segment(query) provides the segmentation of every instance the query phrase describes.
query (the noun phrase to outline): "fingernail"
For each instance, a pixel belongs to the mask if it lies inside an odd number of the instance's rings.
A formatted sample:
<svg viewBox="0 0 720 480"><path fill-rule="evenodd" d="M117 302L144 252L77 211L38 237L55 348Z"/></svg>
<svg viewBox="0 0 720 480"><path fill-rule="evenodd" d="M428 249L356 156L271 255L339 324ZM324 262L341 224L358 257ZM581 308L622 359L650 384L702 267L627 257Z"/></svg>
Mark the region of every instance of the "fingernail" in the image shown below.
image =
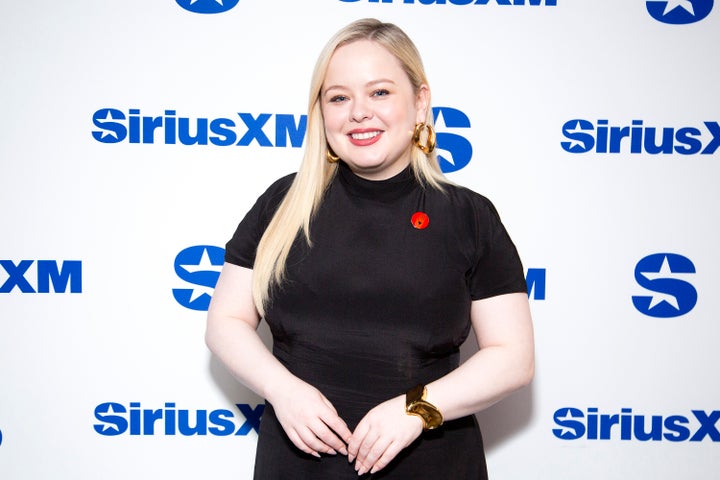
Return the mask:
<svg viewBox="0 0 720 480"><path fill-rule="evenodd" d="M317 452L312 452L312 455L318 458L321 458L321 455Z"/></svg>
<svg viewBox="0 0 720 480"><path fill-rule="evenodd" d="M344 455L348 455L348 453L347 449L344 447L340 449L340 453Z"/></svg>

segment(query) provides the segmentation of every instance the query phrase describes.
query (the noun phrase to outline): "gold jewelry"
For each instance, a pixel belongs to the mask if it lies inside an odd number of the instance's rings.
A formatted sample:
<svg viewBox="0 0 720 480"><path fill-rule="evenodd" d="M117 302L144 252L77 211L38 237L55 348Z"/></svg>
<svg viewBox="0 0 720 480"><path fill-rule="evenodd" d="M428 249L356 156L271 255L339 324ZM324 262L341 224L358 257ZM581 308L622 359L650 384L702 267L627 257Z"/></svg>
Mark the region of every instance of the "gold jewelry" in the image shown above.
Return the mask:
<svg viewBox="0 0 720 480"><path fill-rule="evenodd" d="M427 394L427 390L425 386L421 384L407 391L406 396L406 414L420 417L423 422L423 426L424 430L432 430L442 425L444 420L441 412L433 405L425 400Z"/></svg>
<svg viewBox="0 0 720 480"><path fill-rule="evenodd" d="M329 146L328 147L326 151L326 160L330 163L337 163L340 159L340 157L335 154Z"/></svg>
<svg viewBox="0 0 720 480"><path fill-rule="evenodd" d="M432 126L424 123L419 123L415 125L415 130L413 136L413 141L414 145L418 147L422 151L426 154L430 154L434 149L436 145L436 137L435 132ZM425 144L421 144L421 135L423 130L427 130L427 136Z"/></svg>

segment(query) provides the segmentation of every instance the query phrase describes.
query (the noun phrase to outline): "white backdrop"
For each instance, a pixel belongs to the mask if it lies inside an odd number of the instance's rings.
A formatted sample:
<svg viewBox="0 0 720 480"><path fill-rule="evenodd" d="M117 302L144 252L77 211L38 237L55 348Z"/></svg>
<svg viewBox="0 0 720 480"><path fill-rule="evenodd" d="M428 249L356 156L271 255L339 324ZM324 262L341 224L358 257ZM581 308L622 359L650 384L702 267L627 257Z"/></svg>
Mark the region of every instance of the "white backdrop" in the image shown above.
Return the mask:
<svg viewBox="0 0 720 480"><path fill-rule="evenodd" d="M720 177L720 66L720 8L711 1L543 0L434 0L181 0L3 2L0 14L0 220L0 479L251 478L260 399L233 381L208 352L203 341L205 311L225 242L256 197L277 177L296 170L301 156L300 137L287 134L284 125L301 122L313 63L328 37L349 22L368 15L399 24L415 40L424 58L439 115L437 128L450 179L489 196L498 208L535 282L531 298L537 338L537 375L533 384L480 415L493 479L540 479L713 478L720 467L720 387L717 377L720 300L717 295Z"/></svg>

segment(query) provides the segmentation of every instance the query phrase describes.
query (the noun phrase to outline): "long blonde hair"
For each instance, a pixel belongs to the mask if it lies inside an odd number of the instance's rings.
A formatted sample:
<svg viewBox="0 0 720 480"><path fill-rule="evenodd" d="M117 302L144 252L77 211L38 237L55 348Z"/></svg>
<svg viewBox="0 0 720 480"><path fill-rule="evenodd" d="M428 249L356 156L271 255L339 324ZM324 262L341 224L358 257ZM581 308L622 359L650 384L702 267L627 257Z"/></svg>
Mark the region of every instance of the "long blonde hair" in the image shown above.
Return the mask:
<svg viewBox="0 0 720 480"><path fill-rule="evenodd" d="M269 224L258 245L253 271L252 291L255 305L262 317L271 296L270 292L273 286L278 286L284 281L286 261L292 245L301 229L308 244L312 245L310 235L310 221L320 204L328 186L336 174L338 166L326 160L327 145L320 103L321 90L330 59L337 48L359 40L371 40L377 42L395 56L408 76L415 92L428 83L420 55L410 38L397 26L374 19L361 19L350 24L335 34L323 49L316 63L310 86L305 151L300 167L292 184ZM411 168L420 183L441 190L446 181L440 170L435 153L425 154L419 149L413 147L411 155ZM433 118L429 98L425 124L433 126Z"/></svg>

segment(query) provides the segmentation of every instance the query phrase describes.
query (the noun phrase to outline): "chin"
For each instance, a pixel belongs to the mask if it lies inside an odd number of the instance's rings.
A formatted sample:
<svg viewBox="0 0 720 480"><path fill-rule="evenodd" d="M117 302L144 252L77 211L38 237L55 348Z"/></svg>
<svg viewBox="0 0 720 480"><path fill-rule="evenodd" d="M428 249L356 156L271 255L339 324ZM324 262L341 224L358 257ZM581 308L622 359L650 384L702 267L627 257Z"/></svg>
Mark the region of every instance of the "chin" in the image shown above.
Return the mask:
<svg viewBox="0 0 720 480"><path fill-rule="evenodd" d="M372 160L346 160L346 162L352 169L373 171L376 170L380 170L384 168L384 165L382 161Z"/></svg>

